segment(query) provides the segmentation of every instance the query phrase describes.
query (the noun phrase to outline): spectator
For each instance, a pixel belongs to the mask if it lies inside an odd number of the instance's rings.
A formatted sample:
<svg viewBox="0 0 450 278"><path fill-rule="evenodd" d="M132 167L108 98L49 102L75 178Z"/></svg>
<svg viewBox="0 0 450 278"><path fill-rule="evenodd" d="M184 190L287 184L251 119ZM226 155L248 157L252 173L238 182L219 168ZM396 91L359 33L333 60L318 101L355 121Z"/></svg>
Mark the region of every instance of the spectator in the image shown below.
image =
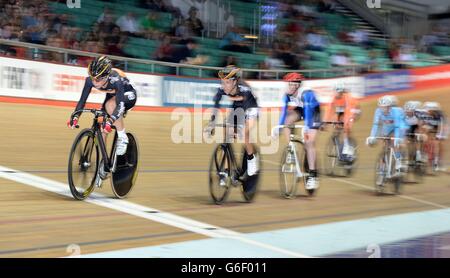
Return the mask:
<svg viewBox="0 0 450 278"><path fill-rule="evenodd" d="M144 0L141 6L146 9L148 9L157 12L169 12L171 11L170 7L171 8L167 3L162 0Z"/></svg>
<svg viewBox="0 0 450 278"><path fill-rule="evenodd" d="M157 27L157 23L158 17L156 13L152 11L149 11L145 17L141 18L140 22L139 22L142 33L144 37L152 39L153 38L157 37L158 32Z"/></svg>
<svg viewBox="0 0 450 278"><path fill-rule="evenodd" d="M407 68L412 66L412 62L416 61L416 57L415 52L413 47L409 46L410 47L402 47L400 50L398 58L398 62L402 65L401 68Z"/></svg>
<svg viewBox="0 0 450 278"><path fill-rule="evenodd" d="M287 43L283 43L280 48L280 50L277 57L281 60L282 60L288 69L294 70L299 69L300 65L297 58L294 54L293 47Z"/></svg>
<svg viewBox="0 0 450 278"><path fill-rule="evenodd" d="M348 66L352 65L352 62L348 54L349 53L341 52L333 55L332 54L331 61L331 65L334 66L339 67L344 66Z"/></svg>
<svg viewBox="0 0 450 278"><path fill-rule="evenodd" d="M195 55L194 50L198 47L197 42L193 39L187 39L184 45L174 50L172 60L172 62L177 63L184 63L188 64L199 65L205 63L207 59L206 57L199 55Z"/></svg>
<svg viewBox="0 0 450 278"><path fill-rule="evenodd" d="M236 27L232 27L234 28L230 28L229 30L222 39L219 45L220 48L224 50L225 50L234 44L238 43L244 40L244 39L239 33L239 29Z"/></svg>
<svg viewBox="0 0 450 278"><path fill-rule="evenodd" d="M34 6L30 6L25 12L25 16L23 18L22 25L27 41L31 43L42 44L45 42L45 34L47 26L45 19L42 14L36 15L36 9Z"/></svg>
<svg viewBox="0 0 450 278"><path fill-rule="evenodd" d="M183 20L180 25L177 26L175 30L175 36L180 40L184 40L192 36L193 35L190 29L186 20Z"/></svg>
<svg viewBox="0 0 450 278"><path fill-rule="evenodd" d="M133 12L128 12L127 14L122 16L116 21L116 25L119 27L122 32L127 32L129 36L130 35L136 35L140 32L140 28Z"/></svg>
<svg viewBox="0 0 450 278"><path fill-rule="evenodd" d="M189 17L190 18L186 19L186 23L191 32L196 36L200 37L201 36L204 29L203 25L200 19L198 17L197 19L198 9L194 7L190 7L192 8L189 11Z"/></svg>
<svg viewBox="0 0 450 278"><path fill-rule="evenodd" d="M188 18L189 16L189 12L191 7L196 5L196 1L194 0L170 0L170 4L172 7L176 7L180 10L181 14L184 18Z"/></svg>
<svg viewBox="0 0 450 278"><path fill-rule="evenodd" d="M225 67L229 65L233 65L238 66L238 64L237 59L233 56L230 55L225 57L224 58L220 64L219 66L221 67Z"/></svg>
<svg viewBox="0 0 450 278"><path fill-rule="evenodd" d="M154 55L154 58L159 61L170 62L172 61L172 57L171 59L174 50L171 44L171 40L170 36L166 35L165 34L161 43L156 51Z"/></svg>
<svg viewBox="0 0 450 278"><path fill-rule="evenodd" d="M284 69L286 67L285 66L284 62L280 59L277 57L279 56L278 52L273 49L271 49L270 52L270 56L267 57L264 62L267 69L274 70ZM264 74L264 78L272 78L272 79L276 78L276 74L275 73L271 73L267 72Z"/></svg>
<svg viewBox="0 0 450 278"><path fill-rule="evenodd" d="M112 11L109 7L105 6L102 14L98 17L97 22L97 23L101 23L106 19L104 18L109 17L113 18L114 16L113 12Z"/></svg>
<svg viewBox="0 0 450 278"><path fill-rule="evenodd" d="M307 44L306 50L310 50L317 51L322 51L327 47L328 43L327 39L322 31L316 30L318 29L311 28L311 29L310 33L306 36Z"/></svg>
<svg viewBox="0 0 450 278"><path fill-rule="evenodd" d="M235 21L234 17L230 12L226 11L224 14L224 20L223 29L221 34L223 34L225 30L229 30L235 26Z"/></svg>
<svg viewBox="0 0 450 278"><path fill-rule="evenodd" d="M105 13L103 20L98 25L100 33L101 32L107 33L111 33L114 27L117 26L114 22L114 18L113 14L109 13Z"/></svg>
<svg viewBox="0 0 450 278"><path fill-rule="evenodd" d="M318 12L323 13L333 13L335 10L335 4L333 1L329 0L320 0L318 5L317 8Z"/></svg>
<svg viewBox="0 0 450 278"><path fill-rule="evenodd" d="M125 36L121 35L120 29L118 26L114 27L111 34L107 34L107 35L104 39L106 50L107 53L112 55L121 56L125 56L124 52L123 51L123 45L125 40Z"/></svg>

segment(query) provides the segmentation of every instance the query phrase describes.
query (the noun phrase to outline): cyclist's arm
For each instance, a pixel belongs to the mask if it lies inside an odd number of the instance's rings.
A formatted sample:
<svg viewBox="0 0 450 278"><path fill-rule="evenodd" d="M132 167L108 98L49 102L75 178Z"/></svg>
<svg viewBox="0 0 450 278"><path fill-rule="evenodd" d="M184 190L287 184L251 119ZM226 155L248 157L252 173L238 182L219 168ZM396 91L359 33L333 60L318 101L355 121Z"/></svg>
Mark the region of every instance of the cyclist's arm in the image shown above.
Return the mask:
<svg viewBox="0 0 450 278"><path fill-rule="evenodd" d="M393 112L394 122L394 127L395 129L394 134L395 138L403 138L402 130L405 130L407 126L405 120L405 115L401 109L397 109L392 111Z"/></svg>
<svg viewBox="0 0 450 278"><path fill-rule="evenodd" d="M438 129L437 136L443 137L447 135L447 123L446 119L444 115L440 115L440 123Z"/></svg>
<svg viewBox="0 0 450 278"><path fill-rule="evenodd" d="M327 121L332 121L333 119L334 110L333 108L335 105L336 101L336 97L334 95L333 98L331 102L327 104L327 109L325 117L326 122Z"/></svg>
<svg viewBox="0 0 450 278"><path fill-rule="evenodd" d="M286 95L284 95L283 98L283 104L281 112L280 120L279 121L279 125L284 125L286 119L288 107L289 99L290 98Z"/></svg>
<svg viewBox="0 0 450 278"><path fill-rule="evenodd" d="M370 137L375 137L377 136L380 123L381 117L381 113L382 113L381 109L377 108L374 115L373 123L371 131Z"/></svg>
<svg viewBox="0 0 450 278"><path fill-rule="evenodd" d="M214 97L213 96L214 107L213 112L211 116L210 123L214 123L216 119L218 111L220 108L220 102L224 93L221 89L218 89L218 90Z"/></svg>
<svg viewBox="0 0 450 278"><path fill-rule="evenodd" d="M312 128L314 124L314 112L315 108L319 106L319 103L316 98L314 93L311 91L305 92L303 104L304 102L304 112L305 124L308 128Z"/></svg>
<svg viewBox="0 0 450 278"><path fill-rule="evenodd" d="M85 81L85 84L83 88L81 96L79 100L75 109L75 111L83 109L85 105L90 93L93 86L92 82L90 78L91 77L87 77ZM81 113L75 116L77 116L79 117Z"/></svg>

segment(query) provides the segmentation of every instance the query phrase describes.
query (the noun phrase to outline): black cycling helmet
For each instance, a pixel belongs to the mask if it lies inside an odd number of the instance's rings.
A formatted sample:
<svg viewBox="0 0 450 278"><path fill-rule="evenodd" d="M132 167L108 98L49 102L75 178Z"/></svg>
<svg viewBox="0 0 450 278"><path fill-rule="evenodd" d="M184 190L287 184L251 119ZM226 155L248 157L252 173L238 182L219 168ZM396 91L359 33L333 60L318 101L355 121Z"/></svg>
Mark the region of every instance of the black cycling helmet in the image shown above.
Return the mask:
<svg viewBox="0 0 450 278"><path fill-rule="evenodd" d="M111 72L112 67L112 63L110 59L108 57L104 56L99 56L101 57L98 57L89 64L88 68L88 72L91 78L93 79L97 79L109 76Z"/></svg>
<svg viewBox="0 0 450 278"><path fill-rule="evenodd" d="M220 79L229 79L236 80L240 78L241 76L241 69L233 65L229 65L227 66L218 72L218 75Z"/></svg>

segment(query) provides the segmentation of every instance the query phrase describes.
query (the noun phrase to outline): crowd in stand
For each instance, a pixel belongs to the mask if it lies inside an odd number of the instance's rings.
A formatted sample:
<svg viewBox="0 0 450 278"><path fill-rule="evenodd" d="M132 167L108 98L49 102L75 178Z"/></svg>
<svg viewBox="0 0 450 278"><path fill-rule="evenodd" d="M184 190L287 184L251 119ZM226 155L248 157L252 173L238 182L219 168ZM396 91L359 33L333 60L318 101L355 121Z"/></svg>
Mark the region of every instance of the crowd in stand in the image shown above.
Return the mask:
<svg viewBox="0 0 450 278"><path fill-rule="evenodd" d="M242 35L250 32L245 26L237 26L234 21L233 11L217 5L215 0L141 0L140 7L149 10L145 16L138 17L132 12L117 14L107 4L88 32L70 24L70 15L53 13L49 8L49 0L26 1L22 0L0 0L0 38L92 52L121 56L127 56L124 47L129 37L138 37L160 41L159 45L155 52L149 54L148 59L178 63L203 64L209 59L196 53L198 42L193 37L207 37L210 30L209 26L218 26L217 21L221 22L223 36L219 47L223 50L245 53L255 52L254 44ZM373 70L377 68L377 52L372 51L373 43L367 31L342 26L335 38L329 35L323 27L324 20L320 13L335 13L335 0L304 0L301 5L291 0L283 0L278 3L279 18L287 19L287 23L278 27L270 40L261 42L258 46L258 53L263 53L268 57L257 66L261 69L287 69L291 70L304 68L302 61L311 59L307 51L324 51L333 42L348 45L357 45L366 48L369 54L363 63L370 65ZM416 60L415 51L431 52L434 45L449 45L448 30L436 27L430 33L412 42L404 40L389 41L388 55L396 68L404 67L405 63ZM330 65L334 67L355 65L349 52L342 51L330 56ZM0 49L0 53L4 55L22 56L31 55L23 49L2 45ZM63 63L63 55L55 52L35 54L34 59L48 59ZM172 20L169 32L162 26L159 17L161 12L170 13ZM84 65L89 61L85 57L69 56L69 62ZM221 66L242 63L235 57L230 55L222 61ZM263 78L273 78L271 74L264 74Z"/></svg>

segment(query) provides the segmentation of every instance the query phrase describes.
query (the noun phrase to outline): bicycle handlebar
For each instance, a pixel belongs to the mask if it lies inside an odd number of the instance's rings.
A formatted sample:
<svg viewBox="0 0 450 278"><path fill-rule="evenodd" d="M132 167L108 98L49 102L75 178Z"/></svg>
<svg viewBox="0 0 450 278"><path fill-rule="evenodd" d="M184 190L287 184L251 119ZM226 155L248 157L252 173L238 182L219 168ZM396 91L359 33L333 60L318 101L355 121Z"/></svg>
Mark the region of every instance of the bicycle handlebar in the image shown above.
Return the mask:
<svg viewBox="0 0 450 278"><path fill-rule="evenodd" d="M275 132L275 130L283 128L298 129L303 129L306 127L303 125L277 125L273 127L271 131L271 135L274 136Z"/></svg>
<svg viewBox="0 0 450 278"><path fill-rule="evenodd" d="M344 122L335 122L331 121L329 122L322 122L322 124L339 125L344 125Z"/></svg>
<svg viewBox="0 0 450 278"><path fill-rule="evenodd" d="M403 138L387 137L367 137L369 138L373 138L379 140L395 140L397 139L402 140Z"/></svg>
<svg viewBox="0 0 450 278"><path fill-rule="evenodd" d="M226 123L222 123L224 124L214 124L209 126L212 127L237 127L239 129L243 128L243 125L237 125Z"/></svg>
<svg viewBox="0 0 450 278"><path fill-rule="evenodd" d="M74 116L78 114L84 113L85 112L89 112L95 115L96 116L100 116L107 117L108 115L104 110L94 109L80 109L75 111L71 114L71 118L72 120ZM75 128L79 128L79 125L76 125ZM105 123L105 121L102 122Z"/></svg>

